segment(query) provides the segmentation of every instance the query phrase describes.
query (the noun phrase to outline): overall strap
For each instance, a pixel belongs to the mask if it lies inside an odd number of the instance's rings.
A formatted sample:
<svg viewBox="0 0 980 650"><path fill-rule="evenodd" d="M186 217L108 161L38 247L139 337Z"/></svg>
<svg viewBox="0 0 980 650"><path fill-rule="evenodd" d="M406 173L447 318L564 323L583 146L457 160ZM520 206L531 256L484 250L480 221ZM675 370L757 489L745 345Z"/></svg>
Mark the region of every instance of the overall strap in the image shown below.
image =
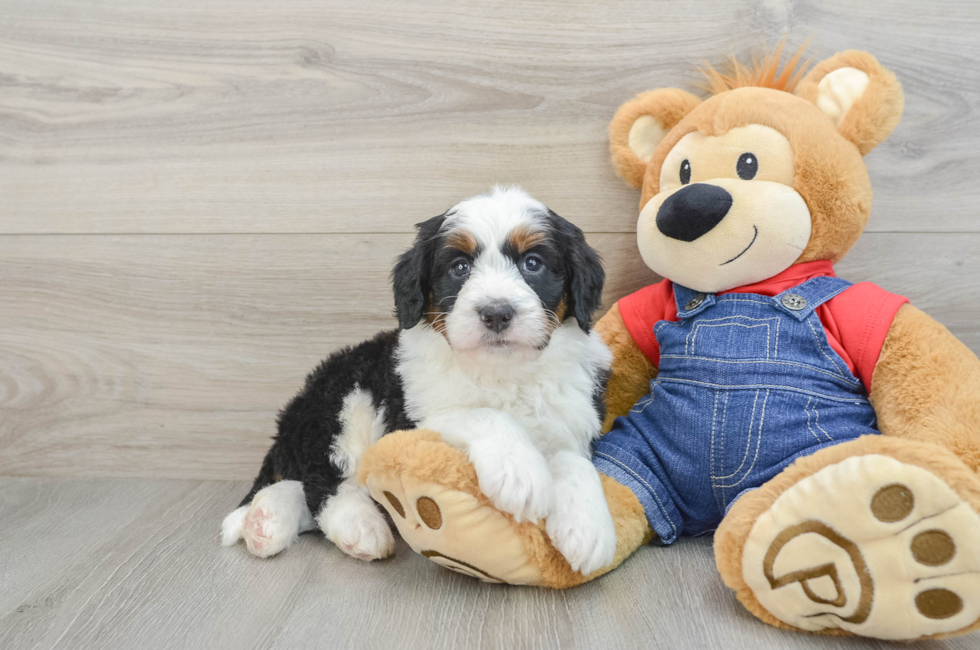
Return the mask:
<svg viewBox="0 0 980 650"><path fill-rule="evenodd" d="M839 294L850 287L852 283L834 276L818 276L785 291L771 298L775 307L800 321L809 317L816 308Z"/></svg>
<svg viewBox="0 0 980 650"><path fill-rule="evenodd" d="M709 307L715 304L715 298L714 294L708 294L690 289L682 286L676 282L672 284L677 310L677 317L682 320L695 316Z"/></svg>

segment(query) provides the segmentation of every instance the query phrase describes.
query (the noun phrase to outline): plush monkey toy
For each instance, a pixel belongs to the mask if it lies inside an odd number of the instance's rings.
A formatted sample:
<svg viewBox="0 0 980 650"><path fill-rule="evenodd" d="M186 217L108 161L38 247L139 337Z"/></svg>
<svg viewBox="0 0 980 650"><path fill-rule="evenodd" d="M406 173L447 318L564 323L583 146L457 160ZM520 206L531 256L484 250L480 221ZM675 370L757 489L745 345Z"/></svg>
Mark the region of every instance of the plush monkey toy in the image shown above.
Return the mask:
<svg viewBox="0 0 980 650"><path fill-rule="evenodd" d="M666 545L683 536L715 532L715 559L723 580L754 615L776 627L894 639L913 639L962 633L980 626L980 360L941 325L900 297L869 283L852 284L835 276L833 267L860 237L870 214L872 189L862 157L887 137L900 119L904 96L894 75L867 53L848 50L820 63L804 76L794 72L799 54L778 73L778 52L751 70L734 63L729 74L708 69L713 95L706 100L672 87L643 93L619 108L609 129L616 169L627 183L642 190L636 238L643 261L666 280L621 299L595 326L615 356L607 393L608 420L593 451L618 533L615 563L587 577L574 572L550 544L541 523L516 523L480 493L474 471L462 453L442 443L434 431L409 431L385 436L364 458L359 473L412 548L442 565L486 580L568 588L609 571L645 542Z"/></svg>

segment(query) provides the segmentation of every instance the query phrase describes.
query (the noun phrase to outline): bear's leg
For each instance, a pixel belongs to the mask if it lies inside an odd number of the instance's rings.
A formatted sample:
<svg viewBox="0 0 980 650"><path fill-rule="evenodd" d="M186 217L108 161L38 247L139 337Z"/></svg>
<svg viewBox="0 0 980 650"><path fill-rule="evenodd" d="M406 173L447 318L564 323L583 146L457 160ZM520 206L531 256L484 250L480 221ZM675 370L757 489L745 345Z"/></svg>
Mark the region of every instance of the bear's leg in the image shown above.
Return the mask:
<svg viewBox="0 0 980 650"><path fill-rule="evenodd" d="M755 615L771 625L792 629L906 640L963 633L980 627L980 478L952 453L936 445L881 436L868 436L827 448L796 462L759 489L744 494L731 508L715 535L715 561L726 584L736 591L739 600Z"/></svg>
<svg viewBox="0 0 980 650"><path fill-rule="evenodd" d="M615 556L612 563L586 576L574 571L550 542L543 522L515 522L513 517L494 508L489 499L480 491L475 471L463 452L443 442L439 434L425 429L390 433L369 448L361 458L358 476L367 486L372 496L387 509L403 538L414 550L440 565L485 581L563 588L576 585L604 574L617 566L652 535L641 505L632 492L609 477L601 476L602 485L613 520L617 539Z"/></svg>

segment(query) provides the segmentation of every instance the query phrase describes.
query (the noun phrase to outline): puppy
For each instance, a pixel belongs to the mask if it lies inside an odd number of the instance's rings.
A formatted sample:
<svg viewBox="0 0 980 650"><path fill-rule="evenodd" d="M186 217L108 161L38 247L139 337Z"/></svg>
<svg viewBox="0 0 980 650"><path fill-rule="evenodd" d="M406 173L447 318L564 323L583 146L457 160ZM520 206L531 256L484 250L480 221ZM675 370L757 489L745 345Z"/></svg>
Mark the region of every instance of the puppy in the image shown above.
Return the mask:
<svg viewBox="0 0 980 650"><path fill-rule="evenodd" d="M440 432L444 440L468 453L482 490L494 505L519 521L546 518L546 532L574 569L588 573L613 561L616 537L597 472L590 461L590 444L599 434L604 412L603 396L612 356L590 326L593 313L600 305L604 275L600 260L578 229L517 188L494 188L418 225L416 243L398 259L392 277L399 330L381 333L363 344L334 353L307 376L306 385L279 415L277 436L247 497L222 523L223 545L231 545L243 537L250 552L263 558L275 554L293 542L299 533L318 528L344 552L367 561L390 555L395 541L384 515L355 477L358 461L365 449L389 431L421 427Z"/></svg>

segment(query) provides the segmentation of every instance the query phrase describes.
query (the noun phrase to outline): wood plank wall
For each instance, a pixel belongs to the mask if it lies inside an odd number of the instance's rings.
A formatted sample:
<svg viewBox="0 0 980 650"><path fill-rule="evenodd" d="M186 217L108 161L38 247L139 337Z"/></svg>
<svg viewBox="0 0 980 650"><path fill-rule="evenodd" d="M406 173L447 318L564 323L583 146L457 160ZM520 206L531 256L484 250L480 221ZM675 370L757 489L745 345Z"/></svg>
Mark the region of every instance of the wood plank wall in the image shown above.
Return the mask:
<svg viewBox="0 0 980 650"><path fill-rule="evenodd" d="M606 304L654 279L634 249L637 194L616 179L607 157L606 127L617 105L639 91L669 84L694 89L696 64L776 43L786 32L793 47L809 37L817 60L847 48L867 49L898 75L906 90L906 114L891 138L866 159L877 194L868 233L837 269L847 279L873 281L908 296L980 352L980 41L976 37L980 6L970 0L928 2L721 0L702 2L424 2L289 0L99 0L5 0L0 3L0 475L131 476L240 479L252 477L273 433L275 413L322 355L393 324L387 277L391 261L411 240L411 225L496 182L520 184L559 213L582 226L609 264Z"/></svg>

